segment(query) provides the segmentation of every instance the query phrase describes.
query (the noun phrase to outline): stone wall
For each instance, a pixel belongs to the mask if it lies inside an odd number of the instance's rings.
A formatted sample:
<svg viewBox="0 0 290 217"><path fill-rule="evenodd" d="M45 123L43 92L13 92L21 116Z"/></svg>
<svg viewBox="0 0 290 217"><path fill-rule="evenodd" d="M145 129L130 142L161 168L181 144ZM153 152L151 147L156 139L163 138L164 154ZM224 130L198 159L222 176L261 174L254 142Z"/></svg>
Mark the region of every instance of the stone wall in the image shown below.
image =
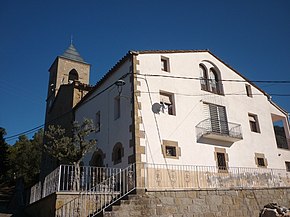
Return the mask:
<svg viewBox="0 0 290 217"><path fill-rule="evenodd" d="M142 192L142 191L135 195L129 195L128 200L122 200L120 205L112 207L112 211L108 211L104 213L105 217L113 216L117 217L126 216L132 216L136 217L140 216L161 217L181 217L185 216L192 217L215 217L219 216L226 217L258 217L260 209L265 205L271 202L274 202L281 206L290 207L290 188L274 188L276 189L236 190L197 190L175 191L160 191Z"/></svg>

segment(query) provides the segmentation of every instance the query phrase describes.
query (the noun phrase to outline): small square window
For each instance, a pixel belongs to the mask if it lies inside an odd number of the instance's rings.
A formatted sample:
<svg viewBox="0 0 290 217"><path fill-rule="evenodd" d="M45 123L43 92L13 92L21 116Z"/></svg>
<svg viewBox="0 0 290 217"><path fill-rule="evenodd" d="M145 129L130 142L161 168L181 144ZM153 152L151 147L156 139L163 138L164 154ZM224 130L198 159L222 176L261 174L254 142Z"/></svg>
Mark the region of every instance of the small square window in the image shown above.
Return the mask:
<svg viewBox="0 0 290 217"><path fill-rule="evenodd" d="M247 84L245 85L246 91L246 93L248 97L253 97L251 87L251 86Z"/></svg>
<svg viewBox="0 0 290 217"><path fill-rule="evenodd" d="M258 168L259 167L267 168L268 164L267 159L266 159L264 154L262 153L255 153L255 162Z"/></svg>
<svg viewBox="0 0 290 217"><path fill-rule="evenodd" d="M259 122L258 124L258 119L257 115L252 114L248 114L249 122L251 131L253 132L260 133Z"/></svg>
<svg viewBox="0 0 290 217"><path fill-rule="evenodd" d="M287 162L285 162L286 167L286 171L289 172L290 172L290 162L285 161Z"/></svg>
<svg viewBox="0 0 290 217"><path fill-rule="evenodd" d="M163 140L162 147L161 145L162 149L162 153L164 158L179 159L179 158L181 155L181 150L179 146L178 148L178 142L174 141L167 140Z"/></svg>
<svg viewBox="0 0 290 217"><path fill-rule="evenodd" d="M116 98L115 96L114 103L114 118L115 120L119 118L120 118L120 109L121 111L120 104L120 98L118 95Z"/></svg>
<svg viewBox="0 0 290 217"><path fill-rule="evenodd" d="M264 158L259 158L258 156L257 160L258 166L265 167L265 162Z"/></svg>
<svg viewBox="0 0 290 217"><path fill-rule="evenodd" d="M176 147L171 146L167 146L165 147L166 155L167 156L176 157Z"/></svg>
<svg viewBox="0 0 290 217"><path fill-rule="evenodd" d="M169 66L169 58L165 57L161 57L161 70L164 71L169 72L170 71Z"/></svg>

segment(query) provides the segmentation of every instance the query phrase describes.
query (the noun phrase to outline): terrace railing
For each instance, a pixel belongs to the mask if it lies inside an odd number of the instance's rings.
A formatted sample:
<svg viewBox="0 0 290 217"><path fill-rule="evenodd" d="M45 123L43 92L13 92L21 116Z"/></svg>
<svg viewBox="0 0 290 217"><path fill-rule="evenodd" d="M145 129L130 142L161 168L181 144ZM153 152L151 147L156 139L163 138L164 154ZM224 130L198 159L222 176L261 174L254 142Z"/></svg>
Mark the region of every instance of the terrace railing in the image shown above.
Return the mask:
<svg viewBox="0 0 290 217"><path fill-rule="evenodd" d="M72 165L61 165L53 171L48 175L46 176L42 187L40 182L36 184L31 188L30 195L30 204L53 193L58 192L78 192L88 190L102 182L115 174L120 173L121 169L119 168L94 167L90 166L82 166L78 168Z"/></svg>
<svg viewBox="0 0 290 217"><path fill-rule="evenodd" d="M182 165L147 164L145 164L146 180L146 188L149 190L158 190L181 189L183 190L188 189L217 189L222 188L226 189L239 188L262 188L285 187L290 187L290 173L285 170L281 169L253 168L240 168L236 167L220 169L220 168L213 166L204 166Z"/></svg>
<svg viewBox="0 0 290 217"><path fill-rule="evenodd" d="M144 167L140 167L142 176L138 178L145 178L145 183L144 187L148 190L156 190L160 191L164 190L209 189L232 189L290 187L290 173L283 169L255 168L248 168L230 167L220 168L213 166L178 165L160 164L154 164L144 163ZM133 164L124 169L108 168L84 167L80 168L81 173L77 188L79 189L72 199L56 210L57 217L88 216L94 216L126 195L136 189L136 165ZM76 192L74 183L75 177L75 168L72 166L62 165L48 176L44 183L43 196L48 195L54 192ZM32 188L30 203L34 202L40 198L39 190L41 187L39 183Z"/></svg>
<svg viewBox="0 0 290 217"><path fill-rule="evenodd" d="M61 217L90 216L91 217L95 216L111 205L121 198L128 194L135 189L135 182L136 178L135 176L136 172L135 165L134 163L126 168L121 170L117 173L113 174L105 180L93 187L85 191L79 193L79 195L72 200L62 206L56 210L56 217Z"/></svg>

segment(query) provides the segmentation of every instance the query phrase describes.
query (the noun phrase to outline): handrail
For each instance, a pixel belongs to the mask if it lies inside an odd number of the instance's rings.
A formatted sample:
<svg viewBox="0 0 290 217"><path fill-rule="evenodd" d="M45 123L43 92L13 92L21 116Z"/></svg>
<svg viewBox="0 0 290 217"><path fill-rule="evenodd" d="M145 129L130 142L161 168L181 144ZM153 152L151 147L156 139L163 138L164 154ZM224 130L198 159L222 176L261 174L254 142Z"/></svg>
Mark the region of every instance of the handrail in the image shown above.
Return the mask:
<svg viewBox="0 0 290 217"><path fill-rule="evenodd" d="M56 211L56 217L73 217L77 214L80 214L84 216L95 216L114 203L135 189L135 180L136 168L134 163L126 168L121 170L117 173L112 175L102 182L93 187L86 191L80 192L78 196L67 203L60 207Z"/></svg>

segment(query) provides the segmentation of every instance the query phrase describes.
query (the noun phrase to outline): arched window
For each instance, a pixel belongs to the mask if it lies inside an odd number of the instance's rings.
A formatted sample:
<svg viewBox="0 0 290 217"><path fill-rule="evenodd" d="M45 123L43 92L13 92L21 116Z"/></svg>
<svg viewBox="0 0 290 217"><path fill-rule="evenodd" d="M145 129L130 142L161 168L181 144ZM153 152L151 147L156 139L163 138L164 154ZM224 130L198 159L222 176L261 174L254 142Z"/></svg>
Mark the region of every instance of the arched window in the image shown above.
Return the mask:
<svg viewBox="0 0 290 217"><path fill-rule="evenodd" d="M218 80L219 82L218 77L216 72L213 67L212 69L211 67L209 74L209 91L214 93L218 93L219 95L218 86Z"/></svg>
<svg viewBox="0 0 290 217"><path fill-rule="evenodd" d="M113 149L112 156L112 160L114 164L114 165L120 163L121 163L122 159L122 158L124 155L124 149L121 143L119 142L117 143L116 143Z"/></svg>
<svg viewBox="0 0 290 217"><path fill-rule="evenodd" d="M214 64L207 61L201 61L203 62L199 65L200 77L201 89L209 92L221 95L223 94L223 88L222 86L220 73L218 69Z"/></svg>
<svg viewBox="0 0 290 217"><path fill-rule="evenodd" d="M206 69L203 65L199 65L200 75L201 89L203 90L207 90L207 82L208 84L207 77Z"/></svg>
<svg viewBox="0 0 290 217"><path fill-rule="evenodd" d="M71 84L71 82L79 80L79 77L77 71L74 69L73 69L69 72L69 76L68 80Z"/></svg>
<svg viewBox="0 0 290 217"><path fill-rule="evenodd" d="M89 163L90 167L91 166L88 173L90 177L91 178L87 181L91 182L86 184L88 184L91 186L95 186L99 183L106 179L105 172L104 162L105 155L99 147L98 150L94 152Z"/></svg>
<svg viewBox="0 0 290 217"><path fill-rule="evenodd" d="M105 157L105 154L101 151L103 150L99 149L98 150L94 152L91 159L89 163L90 166L101 167L105 166L104 165L103 161Z"/></svg>

